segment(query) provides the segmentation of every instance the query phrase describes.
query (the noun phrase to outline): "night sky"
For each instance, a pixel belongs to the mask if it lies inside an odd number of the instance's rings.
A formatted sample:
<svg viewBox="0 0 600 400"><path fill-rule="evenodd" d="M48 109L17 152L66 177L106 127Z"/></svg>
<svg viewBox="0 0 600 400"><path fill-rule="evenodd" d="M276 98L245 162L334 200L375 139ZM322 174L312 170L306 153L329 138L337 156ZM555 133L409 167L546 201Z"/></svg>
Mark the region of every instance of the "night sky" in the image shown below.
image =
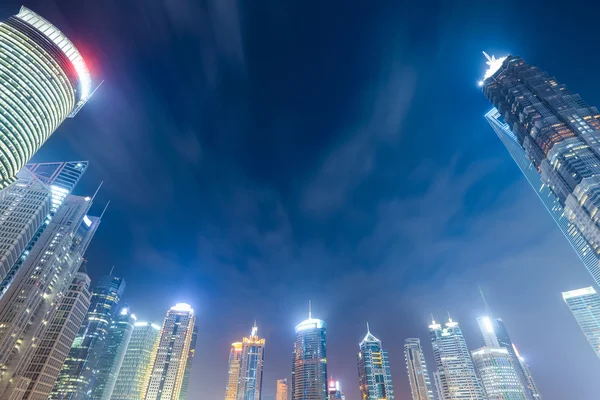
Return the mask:
<svg viewBox="0 0 600 400"><path fill-rule="evenodd" d="M223 400L230 343L248 334L255 318L266 341L263 398L275 394L275 381L290 375L294 326L307 316L308 300L313 300L313 315L328 321L328 370L341 383L348 400L359 400L355 354L368 322L389 352L397 400L410 399L402 346L406 337L420 337L433 372L428 334L431 313L444 323L448 313L461 324L471 350L484 345L474 320L483 309L476 286L480 283L495 314L502 317L530 367L545 400L596 399L600 392L600 365L559 294L593 282L483 116L490 106L476 84L486 70L482 50L497 56L514 53L550 72L593 105L600 105L597 11L574 1L538 5L528 1L464 2L464 6L391 0L354 1L210 0L32 0L25 4L61 28L81 50L96 80L105 82L75 119L66 121L36 155L34 161L90 160L90 166L76 192L87 196L104 180L93 211L99 213L108 200L112 202L87 255L89 273L94 280L112 268L128 282L124 299L142 320L161 322L168 307L179 301L191 302L197 313L199 333L190 400ZM0 7L3 18L16 13L22 1L7 0Z"/></svg>

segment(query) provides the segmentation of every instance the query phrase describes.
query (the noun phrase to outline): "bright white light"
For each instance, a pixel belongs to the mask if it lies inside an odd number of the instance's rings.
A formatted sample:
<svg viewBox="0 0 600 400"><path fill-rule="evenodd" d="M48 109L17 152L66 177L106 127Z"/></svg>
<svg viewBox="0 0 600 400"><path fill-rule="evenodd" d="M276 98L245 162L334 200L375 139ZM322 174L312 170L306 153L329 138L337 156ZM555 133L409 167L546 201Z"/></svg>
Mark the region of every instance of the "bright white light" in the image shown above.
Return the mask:
<svg viewBox="0 0 600 400"><path fill-rule="evenodd" d="M174 311L193 312L193 310L189 304L185 303L177 303L175 306L171 307L171 310Z"/></svg>
<svg viewBox="0 0 600 400"><path fill-rule="evenodd" d="M140 321L141 322L137 322L133 325L136 327L148 326L149 324L148 322L144 322Z"/></svg>
<svg viewBox="0 0 600 400"><path fill-rule="evenodd" d="M478 86L481 87L484 85L484 81L483 80L479 80L481 81L478 81Z"/></svg>
<svg viewBox="0 0 600 400"><path fill-rule="evenodd" d="M131 314L131 317L134 321L138 319L137 318L135 314Z"/></svg>
<svg viewBox="0 0 600 400"><path fill-rule="evenodd" d="M92 224L92 222L86 214L83 218L83 221L87 227L90 227Z"/></svg>
<svg viewBox="0 0 600 400"><path fill-rule="evenodd" d="M590 286L590 287L583 288L565 292L562 293L563 299L566 300L574 297L578 297L587 295L591 295L596 294L596 292L594 288Z"/></svg>
<svg viewBox="0 0 600 400"><path fill-rule="evenodd" d="M487 60L489 60L485 63L489 66L484 76L484 80L490 77L496 73L502 66L503 62L505 61L507 57L506 56L498 59L495 58L495 56L490 56L484 51L483 53Z"/></svg>
<svg viewBox="0 0 600 400"><path fill-rule="evenodd" d="M314 319L310 318L297 325L296 328L296 332L312 329L319 329L323 327L324 327L325 323L324 321L318 319Z"/></svg>
<svg viewBox="0 0 600 400"><path fill-rule="evenodd" d="M151 324L152 328L153 328L157 330L159 330L162 328L158 325L153 323Z"/></svg>
<svg viewBox="0 0 600 400"><path fill-rule="evenodd" d="M494 333L494 330L491 322L489 317L486 316L482 318L484 326L488 333Z"/></svg>
<svg viewBox="0 0 600 400"><path fill-rule="evenodd" d="M122 315L127 315L129 310L127 309L129 308L123 308L120 313Z"/></svg>

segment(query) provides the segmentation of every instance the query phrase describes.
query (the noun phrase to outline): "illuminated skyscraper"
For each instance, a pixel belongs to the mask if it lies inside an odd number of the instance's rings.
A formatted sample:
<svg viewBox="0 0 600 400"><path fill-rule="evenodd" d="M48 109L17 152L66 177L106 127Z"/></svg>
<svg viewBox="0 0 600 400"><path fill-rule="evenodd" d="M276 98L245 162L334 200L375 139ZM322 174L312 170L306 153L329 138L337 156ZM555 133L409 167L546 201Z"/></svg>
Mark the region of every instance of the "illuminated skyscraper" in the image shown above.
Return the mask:
<svg viewBox="0 0 600 400"><path fill-rule="evenodd" d="M226 389L225 400L237 400L237 396L239 384L241 362L242 352L242 342L234 342L231 347L229 356L228 373L228 379Z"/></svg>
<svg viewBox="0 0 600 400"><path fill-rule="evenodd" d="M262 378L264 358L264 353L265 339L258 336L256 322L251 331L251 335L242 339L242 351L240 365L240 371L239 384L237 392L237 400L260 400L262 389Z"/></svg>
<svg viewBox="0 0 600 400"><path fill-rule="evenodd" d="M380 340L371 333L367 323L367 334L359 344L360 350L357 357L357 361L359 381L359 387L363 400L394 400L394 393L388 356L387 351L382 348Z"/></svg>
<svg viewBox="0 0 600 400"><path fill-rule="evenodd" d="M485 391L488 400L526 400L524 388L515 365L515 361L506 348L496 347L484 347L472 352L473 361Z"/></svg>
<svg viewBox="0 0 600 400"><path fill-rule="evenodd" d="M288 388L287 379L283 379L281 380L277 380L276 399L277 400L288 400Z"/></svg>
<svg viewBox="0 0 600 400"><path fill-rule="evenodd" d="M562 84L538 68L527 64L519 57L510 56L499 59L487 56L489 68L481 84L484 93L495 107L485 116L520 168L596 282L600 285L600 224L595 216L600 204L600 124L600 114L596 108L589 106Z"/></svg>
<svg viewBox="0 0 600 400"><path fill-rule="evenodd" d="M3 111L0 118L0 190L16 181L16 174L45 142L65 118L74 116L91 95L91 78L81 55L75 47L64 34L42 17L23 6L19 13L0 23L0 95L0 107Z"/></svg>
<svg viewBox="0 0 600 400"><path fill-rule="evenodd" d="M130 341L136 319L135 315L131 313L128 306L123 306L117 314L113 317L108 329L105 346L98 361L97 368L98 371L95 377L95 381L90 395L90 399L95 400L110 400L128 346Z"/></svg>
<svg viewBox="0 0 600 400"><path fill-rule="evenodd" d="M592 286L562 293L562 297L568 306L580 327L598 357L600 357L600 297Z"/></svg>
<svg viewBox="0 0 600 400"><path fill-rule="evenodd" d="M444 328L433 321L429 327L432 346L437 369L434 373L434 378L438 399L449 400L460 400L464 399L475 400L487 400L474 368L470 353L458 323L449 319Z"/></svg>
<svg viewBox="0 0 600 400"><path fill-rule="evenodd" d="M90 279L85 273L77 272L74 277L67 292L59 305L57 311L46 332L37 345L32 360L23 376L30 380L27 390L23 397L16 396L21 400L46 400L51 392L58 377L60 369L68 354L69 348L65 343L72 343L77 333L77 328L83 320L90 304L91 294L89 290Z"/></svg>
<svg viewBox="0 0 600 400"><path fill-rule="evenodd" d="M100 218L86 216L91 204L90 198L69 195L41 234L33 248L0 300L0 364L3 374L0 378L0 398L16 398L25 392L30 380L22 375L27 371L35 351L37 341L45 336L50 322L54 319L61 301L68 291L72 280L83 260L83 255L100 222Z"/></svg>
<svg viewBox="0 0 600 400"><path fill-rule="evenodd" d="M108 274L100 279L92 291L91 305L87 314L72 345L50 398L62 400L77 400L88 399L95 381L95 376L98 370L98 362L105 349L107 336L112 318L125 288L125 280Z"/></svg>
<svg viewBox="0 0 600 400"><path fill-rule="evenodd" d="M411 389L412 400L433 400L434 398L425 358L423 352L419 338L409 338L405 340L404 349L406 365Z"/></svg>
<svg viewBox="0 0 600 400"><path fill-rule="evenodd" d="M326 322L319 319L313 319L309 309L309 318L297 325L295 329L296 337L294 344L292 372L292 389L291 400L327 400L327 368L326 345Z"/></svg>
<svg viewBox="0 0 600 400"><path fill-rule="evenodd" d="M330 379L328 385L328 400L345 400L345 396L341 389L340 381L336 381L332 379Z"/></svg>
<svg viewBox="0 0 600 400"><path fill-rule="evenodd" d="M198 326L194 325L192 337L188 356L186 364L184 376L180 393L179 400L187 400L187 394L189 385L189 381L192 368L193 364L193 361L195 354L196 343L198 334Z"/></svg>
<svg viewBox="0 0 600 400"><path fill-rule="evenodd" d="M178 400L182 385L195 323L195 318L193 310L189 304L179 303L170 309L167 313L162 327L157 351L146 395L146 400Z"/></svg>
<svg viewBox="0 0 600 400"><path fill-rule="evenodd" d="M111 398L111 400L139 400L145 398L145 393L149 380L154 357L157 349L160 330L158 325L145 322L136 322L129 342Z"/></svg>

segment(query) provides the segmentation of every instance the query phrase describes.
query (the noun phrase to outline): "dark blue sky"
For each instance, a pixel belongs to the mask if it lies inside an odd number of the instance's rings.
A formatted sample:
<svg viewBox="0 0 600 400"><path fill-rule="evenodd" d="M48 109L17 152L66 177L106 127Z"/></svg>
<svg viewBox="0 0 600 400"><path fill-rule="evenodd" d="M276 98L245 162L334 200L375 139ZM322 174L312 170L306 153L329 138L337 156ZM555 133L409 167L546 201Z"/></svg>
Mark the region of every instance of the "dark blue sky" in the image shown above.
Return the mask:
<svg viewBox="0 0 600 400"><path fill-rule="evenodd" d="M330 374L341 381L348 400L359 400L355 357L367 320L390 354L397 400L410 399L401 345L406 337L421 336L426 354L431 355L427 328L430 312L443 320L447 311L462 324L471 350L483 345L474 320L483 307L477 296L477 283L483 287L493 310L502 317L529 364L545 400L592 399L600 394L600 364L561 299L560 292L593 283L483 117L490 106L475 85L485 70L481 49L495 55L517 54L549 71L592 104L600 105L600 81L595 78L600 65L596 40L597 11L586 2L463 2L462 6L433 2L366 1L194 0L36 0L25 4L63 29L81 49L95 77L106 82L75 119L66 121L36 156L35 161L86 159L91 165L77 192L89 195L101 180L105 181L97 203L112 202L86 258L93 279L114 267L129 283L124 298L142 318L160 322L168 307L178 301L191 302L197 311L200 332L191 399L220 400L224 396L229 345L248 333L255 318L267 341L263 395L274 395L275 381L290 374L293 327L305 317L308 299L313 301L313 314L328 321L328 357ZM16 13L21 2L8 0L0 8L3 17Z"/></svg>

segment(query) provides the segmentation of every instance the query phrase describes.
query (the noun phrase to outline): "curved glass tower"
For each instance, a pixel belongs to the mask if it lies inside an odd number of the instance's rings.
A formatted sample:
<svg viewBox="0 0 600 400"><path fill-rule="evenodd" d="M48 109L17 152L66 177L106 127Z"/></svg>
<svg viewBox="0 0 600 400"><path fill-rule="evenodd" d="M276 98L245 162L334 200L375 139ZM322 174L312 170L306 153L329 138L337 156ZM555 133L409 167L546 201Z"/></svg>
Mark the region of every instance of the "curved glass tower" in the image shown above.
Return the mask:
<svg viewBox="0 0 600 400"><path fill-rule="evenodd" d="M81 55L67 37L49 22L29 9L22 7L19 13L0 23L0 190L16 180L16 174L67 117L74 116L87 100L90 95L91 77Z"/></svg>
<svg viewBox="0 0 600 400"><path fill-rule="evenodd" d="M327 370L326 347L326 325L325 321L318 319L313 319L309 313L309 318L296 326L296 339L294 344L292 378L292 391L291 396L292 400L327 400Z"/></svg>

